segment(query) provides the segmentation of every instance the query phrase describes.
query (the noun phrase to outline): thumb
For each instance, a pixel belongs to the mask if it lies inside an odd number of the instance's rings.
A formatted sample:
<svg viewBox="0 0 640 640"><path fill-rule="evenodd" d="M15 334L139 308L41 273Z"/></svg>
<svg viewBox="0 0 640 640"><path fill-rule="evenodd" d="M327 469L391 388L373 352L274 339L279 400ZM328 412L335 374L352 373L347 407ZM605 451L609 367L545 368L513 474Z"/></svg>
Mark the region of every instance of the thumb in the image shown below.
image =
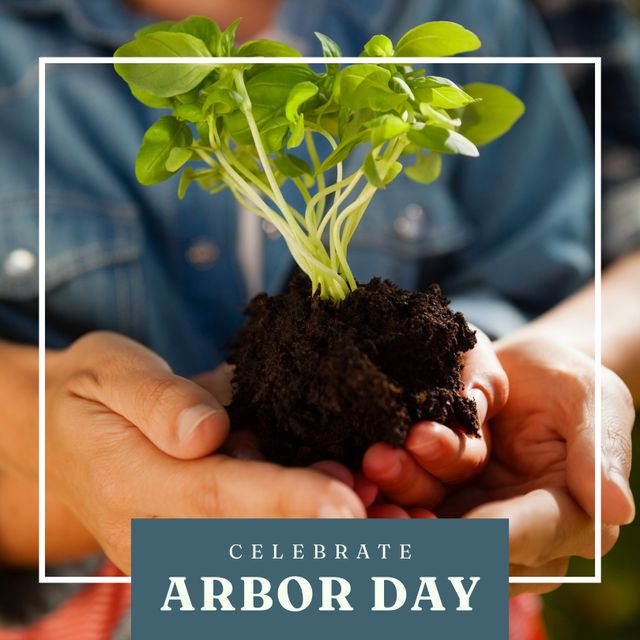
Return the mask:
<svg viewBox="0 0 640 640"><path fill-rule="evenodd" d="M162 358L136 342L117 334L99 332L87 336L80 341L76 349L81 351L87 366L83 375L77 376L72 381L73 391L81 397L98 402L133 424L159 449L175 458L192 459L203 457L218 449L227 437L229 430L229 420L226 412L219 401L199 385L175 374Z"/></svg>
<svg viewBox="0 0 640 640"><path fill-rule="evenodd" d="M603 367L602 372L602 467L600 471L602 479L602 519L605 524L616 525L628 524L634 519L635 511L633 496L629 484L629 477L631 465L631 433L634 421L633 403L628 389L616 374ZM595 454L595 429L593 413L585 409L582 428L563 429L567 444L567 482L570 490L580 505L591 517L595 517L595 491L594 486Z"/></svg>
<svg viewBox="0 0 640 640"><path fill-rule="evenodd" d="M479 329L474 326L477 342L475 346L464 354L462 376L466 394L476 401L478 418L480 424L500 411L507 402L509 387L508 378L496 354L490 339Z"/></svg>

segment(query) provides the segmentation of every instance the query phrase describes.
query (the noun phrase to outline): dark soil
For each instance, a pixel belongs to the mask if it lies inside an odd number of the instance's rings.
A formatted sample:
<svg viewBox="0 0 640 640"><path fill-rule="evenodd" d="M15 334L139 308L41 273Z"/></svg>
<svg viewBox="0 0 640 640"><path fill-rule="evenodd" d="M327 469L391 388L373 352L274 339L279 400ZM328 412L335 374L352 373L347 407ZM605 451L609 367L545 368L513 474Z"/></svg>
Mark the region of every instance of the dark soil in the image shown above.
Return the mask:
<svg viewBox="0 0 640 640"><path fill-rule="evenodd" d="M452 312L436 284L424 292L408 292L377 278L357 289L339 306L310 295L308 279L296 276L287 293L272 297L261 293L250 302L246 311L249 320L233 341L231 362L235 364L234 396L230 411L232 424L254 429L266 458L285 465L305 465L324 459L338 460L356 469L365 451L372 443L385 442L400 447L413 423L431 419L476 436L478 432L474 401L461 396L461 354L474 346L476 338L461 314Z"/></svg>

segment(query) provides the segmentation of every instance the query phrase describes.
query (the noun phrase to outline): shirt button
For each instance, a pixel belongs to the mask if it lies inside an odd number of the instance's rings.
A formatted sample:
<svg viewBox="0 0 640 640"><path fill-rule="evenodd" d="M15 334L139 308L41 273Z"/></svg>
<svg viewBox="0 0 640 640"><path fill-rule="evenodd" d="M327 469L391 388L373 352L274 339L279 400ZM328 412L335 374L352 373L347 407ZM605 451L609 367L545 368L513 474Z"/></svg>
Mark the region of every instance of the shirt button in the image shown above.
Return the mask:
<svg viewBox="0 0 640 640"><path fill-rule="evenodd" d="M35 272L37 260L34 253L24 248L19 248L10 252L4 261L3 270L6 276L11 280L17 282L26 280Z"/></svg>
<svg viewBox="0 0 640 640"><path fill-rule="evenodd" d="M267 220L262 220L261 226L264 233L270 240L274 240L280 237L280 233L273 223Z"/></svg>
<svg viewBox="0 0 640 640"><path fill-rule="evenodd" d="M398 237L404 240L415 241L423 234L425 225L425 212L422 206L416 203L413 203L406 206L402 214L395 219L394 224L394 230Z"/></svg>
<svg viewBox="0 0 640 640"><path fill-rule="evenodd" d="M218 245L207 239L203 238L195 241L190 245L186 251L186 259L194 268L201 269L208 269L218 260L220 253Z"/></svg>

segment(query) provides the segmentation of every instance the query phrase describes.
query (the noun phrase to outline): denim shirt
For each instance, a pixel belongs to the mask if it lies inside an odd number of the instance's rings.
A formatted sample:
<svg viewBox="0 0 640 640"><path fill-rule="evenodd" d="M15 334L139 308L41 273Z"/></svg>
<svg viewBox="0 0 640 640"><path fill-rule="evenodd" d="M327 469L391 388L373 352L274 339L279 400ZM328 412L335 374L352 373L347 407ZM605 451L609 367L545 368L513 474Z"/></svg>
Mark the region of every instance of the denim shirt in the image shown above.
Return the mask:
<svg viewBox="0 0 640 640"><path fill-rule="evenodd" d="M238 328L248 296L237 250L239 241L237 208L229 192L212 196L191 187L182 203L176 197L176 179L151 187L140 187L134 176L134 160L143 132L160 114L138 103L110 65L57 65L46 68L46 311L48 347L58 348L93 328L118 331L149 345L183 375L206 370L224 358L224 345ZM458 308L493 335L503 334L567 296L593 273L593 153L581 119L558 69L548 65L442 65L428 69L458 82L485 81L504 85L526 102L527 113L504 138L482 149L479 159L446 157L441 180L426 187L401 178L377 194L350 246L349 259L357 278L364 281L375 275L391 278L407 289L438 280ZM34 343L37 338L37 108L37 56L107 56L151 18L130 11L114 0L5 0L0 6L0 337ZM309 55L321 54L312 32L324 32L340 43L345 55L356 55L373 33L385 33L395 40L412 26L430 20L456 20L476 32L484 43L479 55L531 56L552 54L535 16L516 0L316 0L312 3L292 0L282 3L277 28L294 35ZM284 243L267 229L261 236L265 290L280 291L293 267Z"/></svg>

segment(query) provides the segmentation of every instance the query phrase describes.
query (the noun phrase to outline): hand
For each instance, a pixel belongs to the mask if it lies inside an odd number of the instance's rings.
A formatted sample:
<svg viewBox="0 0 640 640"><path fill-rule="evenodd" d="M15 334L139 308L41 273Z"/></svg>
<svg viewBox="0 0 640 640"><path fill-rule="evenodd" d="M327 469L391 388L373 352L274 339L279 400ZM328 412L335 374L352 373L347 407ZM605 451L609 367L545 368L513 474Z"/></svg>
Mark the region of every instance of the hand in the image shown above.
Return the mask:
<svg viewBox="0 0 640 640"><path fill-rule="evenodd" d="M403 448L396 448L381 443L373 445L366 453L363 462L363 470L366 477L380 487L381 491L392 505L385 506L382 510L377 506L371 514L380 517L391 517L406 514L405 509L419 508L413 514L423 518L424 509L434 509L446 496L446 485L462 483L480 473L486 463L489 452L489 437L488 420L503 407L507 399L509 386L507 377L495 354L492 344L485 334L476 329L477 343L473 349L464 354L464 367L462 373L465 394L476 401L481 437L475 438L435 422L425 422L414 425L409 432Z"/></svg>
<svg viewBox="0 0 640 640"><path fill-rule="evenodd" d="M87 334L66 350L47 357L47 490L68 505L120 570L130 572L130 521L132 517L364 517L364 507L352 490L336 480L312 470L286 469L266 462L237 460L221 454L208 455L218 450L226 438L230 427L221 400L194 382L176 376L162 359L137 343L116 334L101 332Z"/></svg>
<svg viewBox="0 0 640 640"><path fill-rule="evenodd" d="M594 361L580 352L562 344L539 339L511 340L497 343L496 350L510 381L510 395L507 403L491 422L493 450L485 471L472 486L462 489L443 505L442 514L482 518L510 518L510 576L565 576L570 556L594 557L595 500L594 493L594 398ZM603 469L597 471L602 474L602 550L605 554L616 542L620 525L630 522L634 516L634 506L628 482L631 445L630 437L634 416L630 393L614 373L602 368ZM513 584L512 595L523 591L548 592L559 585L527 585Z"/></svg>

